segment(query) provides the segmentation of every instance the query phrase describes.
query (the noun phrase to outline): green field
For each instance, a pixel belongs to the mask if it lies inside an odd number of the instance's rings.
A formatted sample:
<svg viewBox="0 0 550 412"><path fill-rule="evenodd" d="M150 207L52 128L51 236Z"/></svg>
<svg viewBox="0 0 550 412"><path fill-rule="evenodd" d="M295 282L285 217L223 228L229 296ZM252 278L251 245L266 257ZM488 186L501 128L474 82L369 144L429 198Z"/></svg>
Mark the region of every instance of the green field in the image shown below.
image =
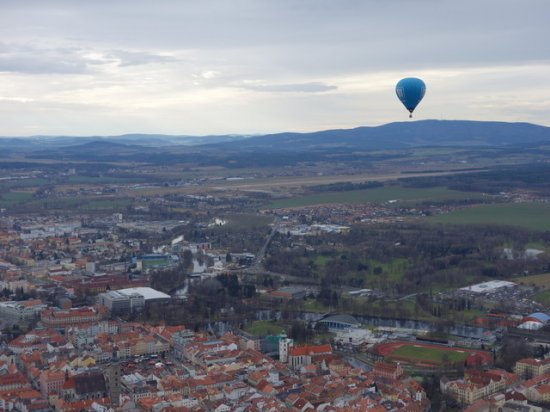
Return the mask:
<svg viewBox="0 0 550 412"><path fill-rule="evenodd" d="M543 305L550 306L550 290L547 290L540 292L535 295L534 295L533 299L538 302L542 303Z"/></svg>
<svg viewBox="0 0 550 412"><path fill-rule="evenodd" d="M249 229L267 226L273 222L273 217L269 216L253 214L236 214L224 216L221 218L227 221L225 228L228 228L238 230L247 230Z"/></svg>
<svg viewBox="0 0 550 412"><path fill-rule="evenodd" d="M87 210L123 210L129 205L133 204L133 199L129 198L106 198L102 199L101 198L97 199L93 199L83 204L80 208Z"/></svg>
<svg viewBox="0 0 550 412"><path fill-rule="evenodd" d="M544 242L540 241L536 242L536 241L534 242L528 242L525 246L526 250L528 248L532 248L537 249L544 250L548 247L547 246Z"/></svg>
<svg viewBox="0 0 550 412"><path fill-rule="evenodd" d="M330 311L330 308L317 301L316 299L308 299L304 301L303 310L309 312L313 312L326 313Z"/></svg>
<svg viewBox="0 0 550 412"><path fill-rule="evenodd" d="M388 262L381 262L372 259L366 260L362 260L361 263L367 265L369 269L364 272L351 271L346 273L341 274L348 279L364 278L366 282L364 287L371 287L376 288L380 279L383 278L391 283L397 283L401 281L406 271L411 265L407 259L399 258L395 258ZM339 259L339 254L330 256L326 255L319 255L315 256L314 263L317 268L318 275L322 277L327 275L327 270L326 266L330 261ZM381 270L383 271L377 275L375 269Z"/></svg>
<svg viewBox="0 0 550 412"><path fill-rule="evenodd" d="M419 203L432 201L436 202L456 200L475 199L481 199L482 195L478 193L465 192L447 189L443 187L429 188L405 188L398 186L349 191L337 192L330 192L277 200L269 205L270 208L285 208L337 203L343 204L366 203L383 203L393 200L397 200L397 204L410 203Z"/></svg>
<svg viewBox="0 0 550 412"><path fill-rule="evenodd" d="M19 203L26 202L31 200L34 192L26 191L15 191L11 192L3 193L0 197L0 207L4 207L7 208Z"/></svg>
<svg viewBox="0 0 550 412"><path fill-rule="evenodd" d="M154 181L150 176L134 177L125 177L103 176L70 176L66 178L66 183L73 184L112 184L135 183L140 183Z"/></svg>
<svg viewBox="0 0 550 412"><path fill-rule="evenodd" d="M409 359L413 362L424 361L440 363L444 363L446 361L451 363L464 362L469 355L469 352L462 352L416 346L410 345L412 346L403 346L395 350L391 355L392 356Z"/></svg>
<svg viewBox="0 0 550 412"><path fill-rule="evenodd" d="M52 183L51 180L42 178L30 178L28 179L24 179L5 181L0 184L0 190L6 190L12 188L22 188L42 186L48 184Z"/></svg>
<svg viewBox="0 0 550 412"><path fill-rule="evenodd" d="M259 336L276 335L286 331L280 324L270 321L256 321L249 324L245 327L245 331L255 336Z"/></svg>
<svg viewBox="0 0 550 412"><path fill-rule="evenodd" d="M533 230L550 230L550 204L538 203L511 203L507 204L481 205L454 211L447 214L440 215L429 218L428 222L450 224L495 224L517 226Z"/></svg>
<svg viewBox="0 0 550 412"><path fill-rule="evenodd" d="M133 203L133 199L129 198L124 198L73 197L59 198L51 197L35 199L30 192L12 192L4 195L0 199L0 207L12 207L17 204L19 205L17 208L19 212L31 212L66 209L67 210L72 210L105 212L110 211L115 212L120 211L124 211L126 207Z"/></svg>
<svg viewBox="0 0 550 412"><path fill-rule="evenodd" d="M512 281L517 282L521 284L528 285L534 285L544 289L550 288L550 273L543 273L545 274L540 274L527 276L523 276L512 279Z"/></svg>

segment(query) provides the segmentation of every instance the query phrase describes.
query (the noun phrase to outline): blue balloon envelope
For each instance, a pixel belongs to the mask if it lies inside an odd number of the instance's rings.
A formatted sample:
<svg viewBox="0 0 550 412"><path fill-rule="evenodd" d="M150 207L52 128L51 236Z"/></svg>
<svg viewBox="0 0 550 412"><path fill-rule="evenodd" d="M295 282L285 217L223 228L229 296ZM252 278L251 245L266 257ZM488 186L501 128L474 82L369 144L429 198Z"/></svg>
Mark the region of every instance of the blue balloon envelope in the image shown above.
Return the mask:
<svg viewBox="0 0 550 412"><path fill-rule="evenodd" d="M425 95L426 88L425 83L420 79L411 77L402 79L397 83L396 88L396 93L398 97L402 103L410 113L410 117L412 117L412 113Z"/></svg>

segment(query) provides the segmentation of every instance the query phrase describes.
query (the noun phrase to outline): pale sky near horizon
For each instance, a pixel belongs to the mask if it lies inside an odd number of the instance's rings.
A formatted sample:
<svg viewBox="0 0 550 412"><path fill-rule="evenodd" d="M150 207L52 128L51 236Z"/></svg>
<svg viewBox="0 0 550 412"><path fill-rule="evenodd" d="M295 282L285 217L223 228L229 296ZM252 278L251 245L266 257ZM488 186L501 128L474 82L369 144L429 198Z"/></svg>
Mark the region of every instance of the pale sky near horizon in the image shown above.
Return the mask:
<svg viewBox="0 0 550 412"><path fill-rule="evenodd" d="M133 132L199 135L212 134L250 134L289 131L307 131L374 125L408 120L408 114L395 96L394 86L401 77L416 76L425 80L428 92L415 113L415 119L452 119L522 121L550 126L550 0L162 0L77 1L71 0L0 0L0 136L50 135L113 135Z"/></svg>

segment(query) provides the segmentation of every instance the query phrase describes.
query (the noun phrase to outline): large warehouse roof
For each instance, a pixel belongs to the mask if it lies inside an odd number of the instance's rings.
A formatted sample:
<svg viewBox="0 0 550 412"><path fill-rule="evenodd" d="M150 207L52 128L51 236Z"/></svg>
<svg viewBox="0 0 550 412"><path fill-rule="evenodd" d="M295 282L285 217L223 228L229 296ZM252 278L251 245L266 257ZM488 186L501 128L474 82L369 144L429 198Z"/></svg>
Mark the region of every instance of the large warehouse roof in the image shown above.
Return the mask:
<svg viewBox="0 0 550 412"><path fill-rule="evenodd" d="M360 323L357 319L350 315L344 315L337 315L329 316L321 320L320 322L332 322L345 323L347 324L359 326L361 324Z"/></svg>
<svg viewBox="0 0 550 412"><path fill-rule="evenodd" d="M539 312L531 314L525 318L530 319L534 319L544 324L548 322L550 320L550 316L549 316L544 313Z"/></svg>
<svg viewBox="0 0 550 412"><path fill-rule="evenodd" d="M118 292L129 296L136 293L143 296L145 300L164 299L168 299L171 297L164 293L149 287L135 287L131 288L121 289L116 292Z"/></svg>
<svg viewBox="0 0 550 412"><path fill-rule="evenodd" d="M477 293L481 293L492 292L498 289L506 287L512 287L516 286L516 283L507 281L499 280L495 280L491 281L485 282L461 288L461 290L469 292Z"/></svg>

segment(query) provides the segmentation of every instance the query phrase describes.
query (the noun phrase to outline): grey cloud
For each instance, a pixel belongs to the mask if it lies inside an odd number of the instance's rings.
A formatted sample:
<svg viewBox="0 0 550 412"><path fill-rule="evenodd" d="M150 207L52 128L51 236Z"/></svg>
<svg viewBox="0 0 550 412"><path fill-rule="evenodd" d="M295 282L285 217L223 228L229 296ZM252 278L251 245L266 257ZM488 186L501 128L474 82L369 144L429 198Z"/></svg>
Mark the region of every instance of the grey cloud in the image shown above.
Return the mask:
<svg viewBox="0 0 550 412"><path fill-rule="evenodd" d="M0 72L10 72L30 74L43 74L47 73L56 74L76 74L85 73L89 71L85 60L75 52L67 49L39 49L26 45L22 45L0 44Z"/></svg>
<svg viewBox="0 0 550 412"><path fill-rule="evenodd" d="M550 13L550 3L546 0L465 0L458 2L454 0L344 0L336 2L329 0L285 0L269 1L247 0L209 0L152 2L140 0L77 2L65 0L47 1L9 1L1 7L7 24L0 25L0 37L7 38L13 35L12 25L27 36L53 36L57 38L73 38L84 43L96 43L124 49L184 49L203 50L213 54L231 51L235 59L240 59L247 49L264 50L271 54L270 63L302 73L320 73L335 70L352 72L356 70L428 67L500 63L513 64L519 61L550 60L550 45L546 40L549 36L547 17Z"/></svg>
<svg viewBox="0 0 550 412"><path fill-rule="evenodd" d="M283 84L244 84L237 87L245 89L262 92L276 92L274 93L283 92L291 92L314 93L324 92L337 89L337 86L331 85L325 83L319 82L311 82L307 83Z"/></svg>
<svg viewBox="0 0 550 412"><path fill-rule="evenodd" d="M4 56L0 56L0 72L9 72L29 74L80 74L88 72L87 66L78 62L66 61L61 61L53 59L45 59L38 57L28 57L6 58Z"/></svg>
<svg viewBox="0 0 550 412"><path fill-rule="evenodd" d="M97 71L97 66L110 63L114 63L121 67L141 65L156 63L166 63L178 60L173 57L142 51L124 50L111 50L103 53L104 58L93 58L86 54L91 50L73 47L48 48L32 46L25 44L10 44L0 43L0 72L9 72L31 74L83 74Z"/></svg>
<svg viewBox="0 0 550 412"><path fill-rule="evenodd" d="M175 57L140 51L114 50L107 54L107 58L112 60L118 61L118 65L122 67L127 66L134 66L155 63L166 63L178 61Z"/></svg>

